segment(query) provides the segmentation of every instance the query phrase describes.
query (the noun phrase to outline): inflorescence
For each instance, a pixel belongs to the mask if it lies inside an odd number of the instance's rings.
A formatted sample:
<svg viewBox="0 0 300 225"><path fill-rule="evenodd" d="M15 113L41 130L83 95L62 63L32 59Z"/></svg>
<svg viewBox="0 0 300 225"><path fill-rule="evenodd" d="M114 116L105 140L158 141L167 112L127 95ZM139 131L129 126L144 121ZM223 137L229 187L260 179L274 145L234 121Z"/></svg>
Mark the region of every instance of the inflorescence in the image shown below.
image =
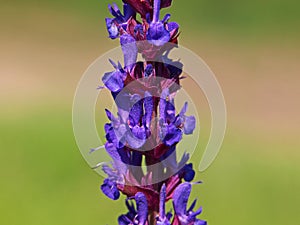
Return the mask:
<svg viewBox="0 0 300 225"><path fill-rule="evenodd" d="M176 22L169 22L171 16L169 13L160 20L160 9L171 6L172 0L123 0L123 13L116 4L108 7L113 18L106 18L107 30L111 39L119 38L124 57L124 65L110 61L115 71L104 74L102 80L106 88L110 90L117 107L117 116L108 110L105 111L110 122L105 124L106 142L104 147L112 159L112 165L102 165L102 169L108 176L101 185L101 189L106 196L114 200L118 199L121 193L127 196L126 203L128 212L118 218L119 225L205 225L206 221L195 218L202 212L202 208L195 210L196 200L188 207L187 205L193 183L195 172L191 163L187 163L190 155L184 154L181 160L177 162L176 147L184 135L192 134L196 125L195 117L185 115L187 110L187 102L181 110L176 112L174 101L177 92L180 88L180 83L183 65L178 61L168 60L168 52L178 44L179 26ZM171 199L173 204L173 211L167 212L165 204ZM138 54L142 54L143 61L137 61ZM137 18L137 14L140 14L140 22Z"/></svg>

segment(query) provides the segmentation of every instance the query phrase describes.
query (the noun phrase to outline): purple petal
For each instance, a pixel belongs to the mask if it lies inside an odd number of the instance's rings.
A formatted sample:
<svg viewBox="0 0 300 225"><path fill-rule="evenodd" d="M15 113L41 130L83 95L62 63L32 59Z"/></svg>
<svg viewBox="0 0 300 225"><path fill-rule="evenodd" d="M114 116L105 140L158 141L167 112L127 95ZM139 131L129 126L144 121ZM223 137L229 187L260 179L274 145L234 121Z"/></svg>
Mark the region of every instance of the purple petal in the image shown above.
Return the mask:
<svg viewBox="0 0 300 225"><path fill-rule="evenodd" d="M134 34L135 38L142 37L144 37L144 33L143 26L142 24L137 24L134 28Z"/></svg>
<svg viewBox="0 0 300 225"><path fill-rule="evenodd" d="M105 109L106 114L109 120L111 121L115 119L115 118L111 112L107 109Z"/></svg>
<svg viewBox="0 0 300 225"><path fill-rule="evenodd" d="M106 139L109 143L116 144L118 140L117 139L113 129L111 125L110 126L109 130L106 131L106 136L105 134ZM107 125L106 127L108 127Z"/></svg>
<svg viewBox="0 0 300 225"><path fill-rule="evenodd" d="M128 4L124 4L123 6L124 18L125 21L128 21L128 19L136 14L132 7Z"/></svg>
<svg viewBox="0 0 300 225"><path fill-rule="evenodd" d="M107 142L105 145L105 148L107 152L113 160L119 160L120 162L120 157L117 151L117 150L116 146L112 143Z"/></svg>
<svg viewBox="0 0 300 225"><path fill-rule="evenodd" d="M117 5L115 4L113 4L113 8L110 4L108 7L110 12L115 18L115 19L119 25L120 24L125 23L131 17L135 15L135 13L131 6L127 4L123 4L123 9L124 15L121 13Z"/></svg>
<svg viewBox="0 0 300 225"><path fill-rule="evenodd" d="M166 121L166 114L165 116L166 104L167 104L166 99L167 98L169 94L169 90L168 89L164 89L162 92L160 99L159 105L159 109L160 119L164 124Z"/></svg>
<svg viewBox="0 0 300 225"><path fill-rule="evenodd" d="M126 133L127 135L128 128L127 124L122 124L116 129L114 129L115 134L117 138L116 142L118 143L119 142L123 143L125 138L126 138ZM121 145L122 147L122 144Z"/></svg>
<svg viewBox="0 0 300 225"><path fill-rule="evenodd" d="M165 217L165 208L166 192L166 186L164 183L161 188L160 195L159 211L160 217L163 218Z"/></svg>
<svg viewBox="0 0 300 225"><path fill-rule="evenodd" d="M123 76L122 71L121 73L118 69L117 71L105 73L102 79L103 82L108 89L113 92L117 92L119 91L124 87Z"/></svg>
<svg viewBox="0 0 300 225"><path fill-rule="evenodd" d="M161 22L154 22L156 23L151 23L147 33L147 39L149 42L150 43L157 46L161 46L168 42L170 39L170 33L165 29L165 25Z"/></svg>
<svg viewBox="0 0 300 225"><path fill-rule="evenodd" d="M185 117L184 128L184 134L188 135L193 133L194 130L196 125L196 120L194 116L187 116Z"/></svg>
<svg viewBox="0 0 300 225"><path fill-rule="evenodd" d="M193 169L192 163L188 164L186 164L182 170L183 174L184 174L183 176L185 181L189 182L193 180L195 176L195 171Z"/></svg>
<svg viewBox="0 0 300 225"><path fill-rule="evenodd" d="M167 123L172 123L175 119L175 107L173 102L168 101L166 102L165 113L165 117L167 121Z"/></svg>
<svg viewBox="0 0 300 225"><path fill-rule="evenodd" d="M137 138L142 140L146 140L147 136L146 132L145 127L136 126L132 128L132 134Z"/></svg>
<svg viewBox="0 0 300 225"><path fill-rule="evenodd" d="M162 221L157 221L156 225L171 225L171 222L170 224L169 220L166 219Z"/></svg>
<svg viewBox="0 0 300 225"><path fill-rule="evenodd" d="M117 64L111 59L109 59L109 61L116 70L120 69L122 68L119 68Z"/></svg>
<svg viewBox="0 0 300 225"><path fill-rule="evenodd" d="M170 33L171 32L174 30L178 30L179 29L179 25L175 22L169 22L171 23L167 23L167 29Z"/></svg>
<svg viewBox="0 0 300 225"><path fill-rule="evenodd" d="M153 68L152 64L147 64L147 65L145 69L144 74L145 77L149 77L153 72Z"/></svg>
<svg viewBox="0 0 300 225"><path fill-rule="evenodd" d="M127 217L128 216L123 215L121 215L118 219L118 224L121 225L129 225L134 223Z"/></svg>
<svg viewBox="0 0 300 225"><path fill-rule="evenodd" d="M152 118L153 108L154 106L153 99L150 93L148 92L146 92L145 95L144 104L145 114L144 116L145 120L145 124L148 129L150 128L150 126Z"/></svg>
<svg viewBox="0 0 300 225"><path fill-rule="evenodd" d="M133 103L134 103L130 110L129 114L129 118L130 126L134 126L138 124L139 124L140 121L143 113L143 102L140 97L139 95L134 95L133 97L132 95Z"/></svg>
<svg viewBox="0 0 300 225"><path fill-rule="evenodd" d="M106 123L104 127L105 133L108 133L112 128L111 124L110 123Z"/></svg>
<svg viewBox="0 0 300 225"><path fill-rule="evenodd" d="M162 161L163 161L164 166L169 168L171 169L171 173L178 168L178 166L176 154L176 146L174 145L170 147L167 151L160 159Z"/></svg>
<svg viewBox="0 0 300 225"><path fill-rule="evenodd" d="M126 199L126 203L125 201L127 209L129 210L128 214L127 214L129 218L134 218L137 213L136 211L133 203L130 203L128 199Z"/></svg>
<svg viewBox="0 0 300 225"><path fill-rule="evenodd" d="M168 69L170 72L170 78L178 78L181 73L182 73L183 65L180 61L174 61L170 59L169 59L167 54L163 55L163 61L166 65Z"/></svg>
<svg viewBox="0 0 300 225"><path fill-rule="evenodd" d="M190 222L191 221L195 221L196 220L196 216L202 213L202 207L201 207L195 212L193 212L189 211Z"/></svg>
<svg viewBox="0 0 300 225"><path fill-rule="evenodd" d="M125 67L133 65L135 63L136 63L137 58L138 50L135 39L130 35L128 34L123 34L122 36L121 34L120 41L124 57L124 61Z"/></svg>
<svg viewBox="0 0 300 225"><path fill-rule="evenodd" d="M105 19L107 29L109 34L109 37L112 39L116 39L119 35L119 31L117 26L114 22L114 19L108 18Z"/></svg>
<svg viewBox="0 0 300 225"><path fill-rule="evenodd" d="M113 8L109 3L108 8L109 10L112 15L113 16L117 18L119 18L121 15L122 17L122 15L117 5L115 4L114 3Z"/></svg>
<svg viewBox="0 0 300 225"><path fill-rule="evenodd" d="M109 166L104 164L102 167L103 172L105 172L108 176L111 180L112 179L117 180L119 177L117 173L110 167Z"/></svg>
<svg viewBox="0 0 300 225"><path fill-rule="evenodd" d="M173 199L174 209L177 216L185 216L187 212L186 211L188 201L191 191L191 184L186 182L181 184L175 189L173 196Z"/></svg>
<svg viewBox="0 0 300 225"><path fill-rule="evenodd" d="M131 98L129 94L123 89L123 91L119 92L112 92L113 97L119 109L120 107L121 109L126 111L129 112L130 106L130 98ZM124 119L126 118L121 117ZM126 120L128 119L127 117Z"/></svg>
<svg viewBox="0 0 300 225"><path fill-rule="evenodd" d="M172 213L170 212L168 212L166 216L167 219L170 220L171 220L172 216Z"/></svg>
<svg viewBox="0 0 300 225"><path fill-rule="evenodd" d="M197 200L198 199L195 199L188 210L187 209L188 212L193 210L196 204Z"/></svg>
<svg viewBox="0 0 300 225"><path fill-rule="evenodd" d="M168 146L171 146L179 142L182 138L182 131L178 128L177 128L173 125L171 125L164 128L162 128L164 139L163 138L164 143Z"/></svg>
<svg viewBox="0 0 300 225"><path fill-rule="evenodd" d="M111 179L105 179L103 184L101 185L101 189L104 194L108 197L114 200L116 200L120 197L120 193L115 182L110 180Z"/></svg>
<svg viewBox="0 0 300 225"><path fill-rule="evenodd" d="M147 13L146 16L146 20L149 25L151 22L151 17L150 13Z"/></svg>
<svg viewBox="0 0 300 225"><path fill-rule="evenodd" d="M207 225L207 222L202 220L199 220L197 219L194 224L195 225Z"/></svg>
<svg viewBox="0 0 300 225"><path fill-rule="evenodd" d="M161 0L153 0L153 21L155 22L159 21L159 17L161 6Z"/></svg>
<svg viewBox="0 0 300 225"><path fill-rule="evenodd" d="M170 14L166 14L163 19L162 22L163 23L169 22L167 21L170 19L171 15Z"/></svg>
<svg viewBox="0 0 300 225"><path fill-rule="evenodd" d="M138 149L144 145L146 141L145 139L141 139L136 137L132 132L128 132L126 136L126 139L129 146L134 149Z"/></svg>
<svg viewBox="0 0 300 225"><path fill-rule="evenodd" d="M123 148L119 149L117 149L115 145L111 143L106 143L105 146L107 152L113 160L114 164L114 168L118 171L119 174L126 174L127 168L127 166L126 166L129 162L128 156L126 156L126 153Z"/></svg>
<svg viewBox="0 0 300 225"><path fill-rule="evenodd" d="M137 206L138 220L140 225L144 225L146 223L148 214L148 205L146 197L143 193L139 192L135 195L135 199Z"/></svg>
<svg viewBox="0 0 300 225"><path fill-rule="evenodd" d="M187 110L188 104L186 101L185 103L181 110L179 114L179 116L184 116L184 114L185 114Z"/></svg>

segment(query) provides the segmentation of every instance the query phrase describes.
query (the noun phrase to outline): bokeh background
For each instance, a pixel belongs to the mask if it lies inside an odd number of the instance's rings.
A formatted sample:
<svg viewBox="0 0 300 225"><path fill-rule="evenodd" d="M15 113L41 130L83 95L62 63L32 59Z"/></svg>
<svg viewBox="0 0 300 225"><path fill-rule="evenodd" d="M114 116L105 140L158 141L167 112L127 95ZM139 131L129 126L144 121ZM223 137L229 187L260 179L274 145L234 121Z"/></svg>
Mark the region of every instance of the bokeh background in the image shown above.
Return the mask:
<svg viewBox="0 0 300 225"><path fill-rule="evenodd" d="M204 59L215 73L223 90L228 109L228 129L221 152L212 166L206 172L197 174L197 179L205 181L202 185L194 186L193 197L197 196L204 209L202 218L208 220L210 224L234 225L267 224L277 225L286 224L300 224L299 210L300 206L300 115L300 61L300 2L295 0L254 0L250 1L174 0L171 10L172 19L181 24L181 32L180 43L191 49ZM54 0L27 1L15 0L0 0L0 150L0 225L17 225L116 224L117 215L126 210L122 201L114 202L106 198L99 189L102 179L88 167L77 148L72 131L72 101L77 83L85 70L92 61L113 47L117 46L119 42L108 40L103 17L108 16L106 5L111 1L95 0L86 1ZM199 161L199 152L192 157L194 163Z"/></svg>

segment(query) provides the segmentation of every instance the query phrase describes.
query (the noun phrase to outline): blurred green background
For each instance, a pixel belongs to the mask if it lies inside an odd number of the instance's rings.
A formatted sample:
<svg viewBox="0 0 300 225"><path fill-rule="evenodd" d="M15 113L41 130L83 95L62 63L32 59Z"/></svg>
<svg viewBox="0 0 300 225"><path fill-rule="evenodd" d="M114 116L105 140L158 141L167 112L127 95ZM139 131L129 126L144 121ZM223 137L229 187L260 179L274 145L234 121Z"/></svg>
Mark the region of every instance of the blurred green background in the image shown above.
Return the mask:
<svg viewBox="0 0 300 225"><path fill-rule="evenodd" d="M277 225L286 224L300 224L299 210L300 206L300 145L299 141L300 133L300 76L300 42L300 2L295 0L286 0L242 1L174 0L171 10L172 18L181 24L181 32L180 43L191 49L203 58L215 73L223 89L228 109L228 130L221 152L212 166L202 174L198 174L197 179L203 180L204 184L194 187L193 197L197 196L204 209L202 218L208 220L210 224L234 225L267 224ZM0 133L1 184L0 189L0 225L17 225L116 224L117 215L126 211L122 200L113 202L105 197L99 189L102 179L88 167L77 148L72 131L71 111L73 97L77 83L85 70L93 60L113 47L118 45L117 41L108 40L103 17L109 16L105 6L111 1L95 0L88 1L48 0L36 1L0 0L0 7ZM200 154L192 156L197 168Z"/></svg>

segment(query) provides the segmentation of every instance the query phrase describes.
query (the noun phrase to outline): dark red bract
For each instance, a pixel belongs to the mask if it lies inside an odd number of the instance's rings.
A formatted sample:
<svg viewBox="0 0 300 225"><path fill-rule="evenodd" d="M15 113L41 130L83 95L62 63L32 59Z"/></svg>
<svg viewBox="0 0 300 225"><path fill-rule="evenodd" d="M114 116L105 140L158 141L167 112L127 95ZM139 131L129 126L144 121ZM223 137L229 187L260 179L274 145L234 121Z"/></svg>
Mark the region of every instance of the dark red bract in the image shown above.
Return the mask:
<svg viewBox="0 0 300 225"><path fill-rule="evenodd" d="M123 2L131 5L134 10L140 14L144 18L146 17L147 13L153 14L153 0L123 0ZM171 6L172 0L161 0L161 8L166 8Z"/></svg>

